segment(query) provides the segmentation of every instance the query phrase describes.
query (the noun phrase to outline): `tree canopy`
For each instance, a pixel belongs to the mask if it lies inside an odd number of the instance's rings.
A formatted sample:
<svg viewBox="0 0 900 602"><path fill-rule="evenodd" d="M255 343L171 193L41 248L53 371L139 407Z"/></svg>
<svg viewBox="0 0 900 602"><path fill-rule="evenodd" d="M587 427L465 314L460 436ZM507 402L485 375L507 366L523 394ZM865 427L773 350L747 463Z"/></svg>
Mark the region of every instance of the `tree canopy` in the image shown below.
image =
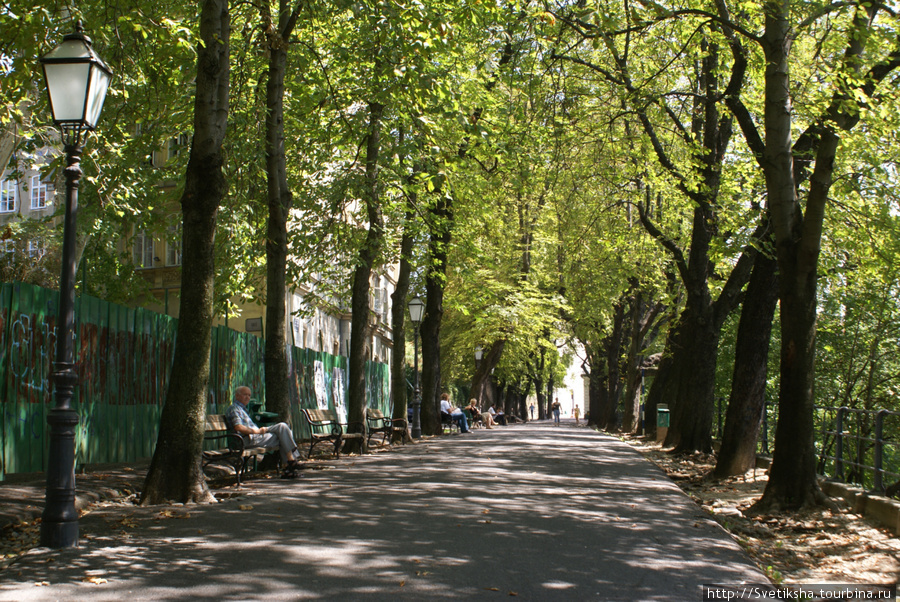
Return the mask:
<svg viewBox="0 0 900 602"><path fill-rule="evenodd" d="M900 52L896 12L882 5L690 0L676 5L607 0L492 2L358 0L299 4L268 1L231 6L230 102L223 172L229 187L220 205L215 243L215 309L225 313L234 295L264 303L275 295L265 283L308 284L307 304L335 311L353 304L355 332L367 329L370 274L402 265L396 305L416 293L430 298L424 327L426 402L435 403L438 388L479 389L490 380L511 412L532 392L545 408L567 365L578 355L590 381L590 422L597 427L638 432L643 401L650 431L659 399L671 403L675 420L667 441L679 451L710 450L717 398L726 397L757 429L768 398L781 413L778 442L802 426L802 449L785 447L775 463L807 478L805 493L785 487L770 493L774 505L792 507L822 501L809 481L814 405L897 409L898 268L897 121ZM0 127L22 156L55 143L35 60L80 19L115 74L101 125L81 162L87 178L81 236L86 291L139 304L147 294L121 241L144 229L163 237L179 219L177 201L184 193L188 153L174 153L193 129L197 58L203 43L194 7L181 2L55 3L13 0L0 7L0 57L3 61ZM271 137L272 92L265 89L278 68L281 140ZM393 318L397 354L410 334L399 311ZM650 395L640 397L641 370L656 370ZM365 407L364 388L350 386L352 414ZM153 152L171 146L172 161L153 166ZM278 230L266 229L267 218L283 209ZM363 336L351 348L351 357L364 358ZM265 249L277 239L282 253L277 262ZM476 346L486 350L484 365L472 362ZM275 148L283 154L281 168L270 162ZM26 231L15 223L4 238Z"/></svg>

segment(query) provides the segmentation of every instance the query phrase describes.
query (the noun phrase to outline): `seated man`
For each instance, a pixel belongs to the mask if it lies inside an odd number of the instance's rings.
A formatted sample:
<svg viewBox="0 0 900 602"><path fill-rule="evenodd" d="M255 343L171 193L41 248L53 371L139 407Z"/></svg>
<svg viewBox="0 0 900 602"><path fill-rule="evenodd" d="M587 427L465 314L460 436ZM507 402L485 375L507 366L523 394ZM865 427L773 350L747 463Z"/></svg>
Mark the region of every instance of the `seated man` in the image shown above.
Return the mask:
<svg viewBox="0 0 900 602"><path fill-rule="evenodd" d="M239 386L235 392L235 400L226 413L226 419L233 430L240 435L248 445L257 447L272 448L278 447L285 469L285 476L294 475L299 465L300 454L293 437L293 433L288 425L283 422L267 427L258 427L247 412L247 405L251 396L251 388L244 386Z"/></svg>
<svg viewBox="0 0 900 602"><path fill-rule="evenodd" d="M448 393L441 394L440 411L450 416L451 419L458 424L461 433L469 433L468 424L464 413L458 408L453 407L450 403Z"/></svg>
<svg viewBox="0 0 900 602"><path fill-rule="evenodd" d="M505 426L508 424L505 416L502 410L498 411L495 410L494 406L490 406L489 412L492 416L494 421L499 424Z"/></svg>

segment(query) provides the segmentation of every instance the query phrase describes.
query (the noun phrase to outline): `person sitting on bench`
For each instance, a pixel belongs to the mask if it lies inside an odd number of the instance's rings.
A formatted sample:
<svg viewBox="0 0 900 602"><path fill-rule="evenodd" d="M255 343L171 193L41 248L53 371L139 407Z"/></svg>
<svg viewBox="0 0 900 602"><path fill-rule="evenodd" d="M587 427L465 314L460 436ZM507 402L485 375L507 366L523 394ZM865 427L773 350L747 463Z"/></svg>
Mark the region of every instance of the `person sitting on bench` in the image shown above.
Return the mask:
<svg viewBox="0 0 900 602"><path fill-rule="evenodd" d="M502 409L500 411L496 411L492 405L489 410L489 412L493 417L494 421L504 426L507 426L507 420Z"/></svg>
<svg viewBox="0 0 900 602"><path fill-rule="evenodd" d="M469 404L465 409L470 411L471 415L473 416L473 420L480 419L487 429L492 429L494 424L493 418L489 412L481 412L477 405L477 400L473 398L469 400Z"/></svg>
<svg viewBox="0 0 900 602"><path fill-rule="evenodd" d="M245 442L250 446L269 448L278 447L285 469L285 474L294 473L299 466L300 453L294 440L292 431L286 423L282 422L266 427L258 427L247 412L247 405L251 397L251 389L246 386L239 386L235 391L235 398L233 403L226 412L226 419L233 430L244 438Z"/></svg>
<svg viewBox="0 0 900 602"><path fill-rule="evenodd" d="M468 424L464 413L458 408L453 407L450 403L449 398L449 394L445 392L441 395L440 410L443 414L447 414L450 418L452 420L458 424L461 433L468 433L469 432Z"/></svg>

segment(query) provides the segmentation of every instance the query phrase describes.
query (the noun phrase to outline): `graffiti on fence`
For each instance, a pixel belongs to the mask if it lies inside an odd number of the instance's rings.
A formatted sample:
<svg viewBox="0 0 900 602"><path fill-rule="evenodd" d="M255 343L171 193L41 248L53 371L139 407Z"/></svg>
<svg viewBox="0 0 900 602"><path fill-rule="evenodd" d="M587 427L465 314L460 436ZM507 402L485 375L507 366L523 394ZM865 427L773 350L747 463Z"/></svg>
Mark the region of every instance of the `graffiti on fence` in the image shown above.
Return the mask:
<svg viewBox="0 0 900 602"><path fill-rule="evenodd" d="M12 322L8 356L8 376L15 388L14 395L18 398L33 403L45 403L49 398L49 367L52 362L51 354L55 346L56 333L55 318L48 319L35 313L18 314Z"/></svg>
<svg viewBox="0 0 900 602"><path fill-rule="evenodd" d="M177 320L145 310L114 305L90 296L76 299L76 341L79 381L73 406L80 415L76 433L77 463L129 462L152 454L174 355ZM51 406L50 374L56 338L55 293L28 284L0 284L0 417L0 481L6 473L43 471L47 444L46 412ZM248 384L260 399L264 398L264 339L218 326L213 332L210 353L211 371L209 388L211 408L224 412L237 385ZM346 417L345 358L291 346L291 407L332 407ZM373 363L367 366L368 406L384 407L389 401L386 365ZM295 432L302 432L298 412L291 412Z"/></svg>

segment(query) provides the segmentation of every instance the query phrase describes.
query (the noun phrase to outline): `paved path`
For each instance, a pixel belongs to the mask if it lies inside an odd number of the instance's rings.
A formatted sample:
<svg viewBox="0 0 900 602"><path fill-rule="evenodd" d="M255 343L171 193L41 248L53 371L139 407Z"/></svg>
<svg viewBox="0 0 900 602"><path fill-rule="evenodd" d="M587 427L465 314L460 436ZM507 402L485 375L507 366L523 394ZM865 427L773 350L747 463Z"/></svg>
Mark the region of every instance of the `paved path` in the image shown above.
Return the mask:
<svg viewBox="0 0 900 602"><path fill-rule="evenodd" d="M64 551L34 550L0 573L0 600L179 600L195 598L230 600L287 599L311 600L498 599L513 596L528 600L700 600L700 584L768 583L766 579L734 541L655 467L627 444L584 428L555 427L546 421L436 438L392 451L324 463L325 469L306 471L299 480L255 479L240 494L215 505L142 508L116 507L93 511L81 519L81 547Z"/></svg>

